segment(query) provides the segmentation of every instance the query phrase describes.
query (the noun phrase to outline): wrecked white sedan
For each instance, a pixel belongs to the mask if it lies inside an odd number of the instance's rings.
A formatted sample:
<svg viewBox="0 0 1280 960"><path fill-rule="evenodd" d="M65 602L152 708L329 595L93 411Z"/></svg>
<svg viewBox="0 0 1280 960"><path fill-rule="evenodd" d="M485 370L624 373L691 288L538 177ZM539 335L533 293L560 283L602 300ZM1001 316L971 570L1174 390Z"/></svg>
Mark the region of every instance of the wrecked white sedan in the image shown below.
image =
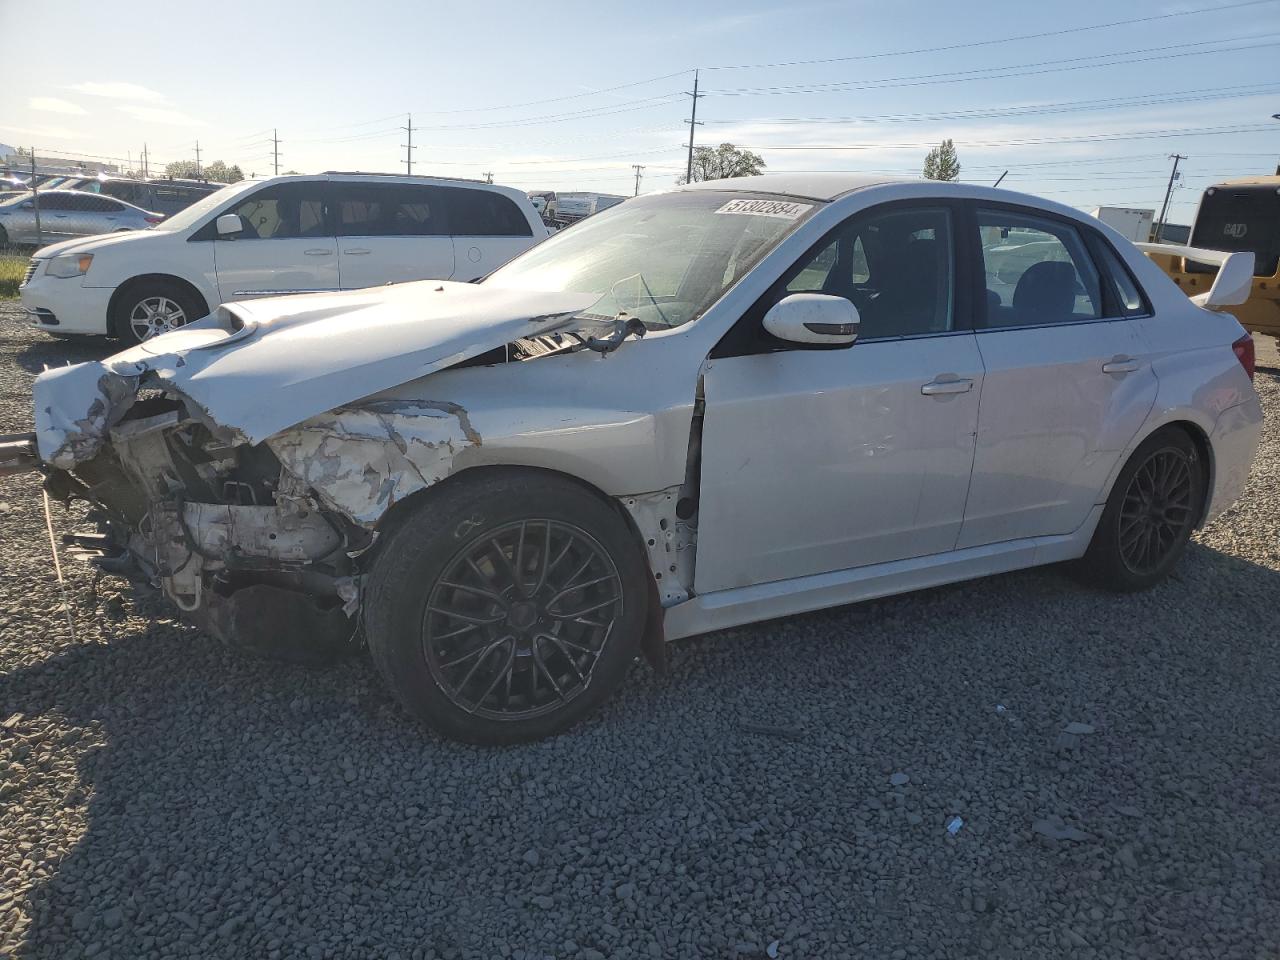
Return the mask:
<svg viewBox="0 0 1280 960"><path fill-rule="evenodd" d="M444 735L483 744L530 740L560 731L599 706L640 653L660 663L666 639L1052 561L1077 560L1101 584L1124 591L1151 586L1171 571L1192 531L1240 495L1260 432L1261 410L1251 384L1253 344L1232 316L1209 309L1231 301L1242 264L1224 261L1213 291L1192 303L1120 234L1069 208L1009 192L948 183L879 181L852 176L776 175L708 183L629 201L549 240L476 284L430 282L225 304L212 316L103 361L47 371L35 382L36 435L7 439L0 467L43 469L51 496L93 503L102 568L154 583L209 631L245 648L314 660L365 642L400 702Z"/></svg>

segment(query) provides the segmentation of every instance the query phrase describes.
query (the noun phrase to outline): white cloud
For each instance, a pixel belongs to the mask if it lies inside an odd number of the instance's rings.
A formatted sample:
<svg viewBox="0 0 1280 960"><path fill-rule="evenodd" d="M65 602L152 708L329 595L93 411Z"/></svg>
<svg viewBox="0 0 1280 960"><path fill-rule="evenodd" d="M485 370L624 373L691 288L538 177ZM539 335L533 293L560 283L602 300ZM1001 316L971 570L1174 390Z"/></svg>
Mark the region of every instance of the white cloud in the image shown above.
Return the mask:
<svg viewBox="0 0 1280 960"><path fill-rule="evenodd" d="M140 85L127 82L84 82L73 85L68 88L84 94L112 99L141 101L146 102L161 102L166 99L163 94Z"/></svg>
<svg viewBox="0 0 1280 960"><path fill-rule="evenodd" d="M69 101L53 97L32 97L27 101L30 110L75 115L83 115L87 112L78 105Z"/></svg>
<svg viewBox="0 0 1280 960"><path fill-rule="evenodd" d="M0 130L6 131L28 137L48 139L75 139L78 135L73 131L60 127L24 127L0 124Z"/></svg>
<svg viewBox="0 0 1280 960"><path fill-rule="evenodd" d="M117 108L138 120L154 123L182 126L202 126L203 122L177 110L162 108L133 105L125 105Z"/></svg>

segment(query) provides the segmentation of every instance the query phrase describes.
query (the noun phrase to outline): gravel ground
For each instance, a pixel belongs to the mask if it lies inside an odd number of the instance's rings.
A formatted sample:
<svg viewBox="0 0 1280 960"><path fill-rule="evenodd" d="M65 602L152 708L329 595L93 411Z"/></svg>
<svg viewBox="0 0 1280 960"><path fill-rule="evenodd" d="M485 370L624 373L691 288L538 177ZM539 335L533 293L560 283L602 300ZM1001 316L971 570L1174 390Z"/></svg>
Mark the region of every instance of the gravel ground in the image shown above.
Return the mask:
<svg viewBox="0 0 1280 960"><path fill-rule="evenodd" d="M320 672L242 661L147 601L72 563L66 573L76 636L70 636L50 562L36 484L26 477L0 488L0 956L45 957L673 958L786 957L1273 957L1280 949L1280 648L1275 621L1280 573L1280 377L1258 374L1270 421L1246 500L1199 536L1174 579L1151 593L1121 598L1088 591L1049 568L716 634L676 645L668 678L637 667L623 693L594 720L553 742L499 751L439 742L412 725L380 689L366 661ZM44 364L102 354L103 345L53 343L27 330L0 307L0 428L27 429L30 375Z"/></svg>

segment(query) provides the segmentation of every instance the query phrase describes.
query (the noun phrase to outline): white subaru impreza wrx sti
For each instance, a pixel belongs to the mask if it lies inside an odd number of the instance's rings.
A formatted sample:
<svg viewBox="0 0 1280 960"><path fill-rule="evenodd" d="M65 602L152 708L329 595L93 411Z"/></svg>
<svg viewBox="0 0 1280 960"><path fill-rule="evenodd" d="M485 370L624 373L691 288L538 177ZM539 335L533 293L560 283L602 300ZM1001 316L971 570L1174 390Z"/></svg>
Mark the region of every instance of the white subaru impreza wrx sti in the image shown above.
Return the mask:
<svg viewBox="0 0 1280 960"><path fill-rule="evenodd" d="M563 730L601 704L638 654L660 660L666 639L1039 564L1075 560L1101 586L1127 591L1154 585L1174 568L1191 533L1241 495L1263 420L1252 384L1252 340L1222 307L1248 292L1249 256L1178 249L1219 265L1213 290L1191 301L1129 241L1096 220L1048 200L963 184L781 174L705 183L627 201L547 240L476 284L424 281L367 290L242 301L104 361L45 372L35 382L36 434L0 446L0 470L43 469L51 495L96 504L104 568L154 582L209 631L245 648L310 660L365 643L397 699L444 735L479 743L523 742Z"/></svg>

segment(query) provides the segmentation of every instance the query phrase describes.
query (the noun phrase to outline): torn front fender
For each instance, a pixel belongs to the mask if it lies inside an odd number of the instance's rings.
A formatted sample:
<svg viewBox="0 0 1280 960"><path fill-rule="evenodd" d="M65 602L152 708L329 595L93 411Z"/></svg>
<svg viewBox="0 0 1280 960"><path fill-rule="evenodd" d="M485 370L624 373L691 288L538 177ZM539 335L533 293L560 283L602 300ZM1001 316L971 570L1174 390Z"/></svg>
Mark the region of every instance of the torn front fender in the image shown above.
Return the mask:
<svg viewBox="0 0 1280 960"><path fill-rule="evenodd" d="M104 443L111 428L119 422L133 405L138 389L138 375L118 373L108 362L91 362L46 370L37 377L33 390L37 445L41 459L52 466L68 469L96 455Z"/></svg>

